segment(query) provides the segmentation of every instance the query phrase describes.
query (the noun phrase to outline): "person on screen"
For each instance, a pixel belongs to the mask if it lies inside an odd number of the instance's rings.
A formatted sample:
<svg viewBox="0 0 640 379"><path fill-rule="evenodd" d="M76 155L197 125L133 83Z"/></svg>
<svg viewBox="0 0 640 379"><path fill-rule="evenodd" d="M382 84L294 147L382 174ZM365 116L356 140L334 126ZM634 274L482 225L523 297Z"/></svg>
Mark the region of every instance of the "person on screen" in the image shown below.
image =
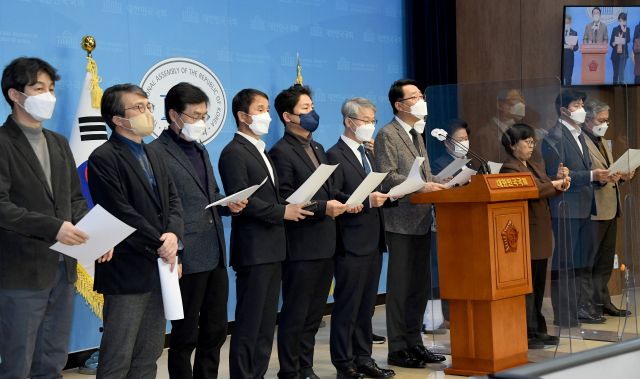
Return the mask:
<svg viewBox="0 0 640 379"><path fill-rule="evenodd" d="M459 143L459 145L455 145L447 140L444 141L444 143L446 150L440 157L431 164L432 171L437 175L439 173L456 159L467 159L466 154L469 148L469 139L470 131L466 122L462 120L453 119L446 122L442 129L450 136ZM466 164L466 167L475 170L475 165L471 161ZM461 169L452 175L455 177L463 170ZM451 178L443 178L446 184Z"/></svg>
<svg viewBox="0 0 640 379"><path fill-rule="evenodd" d="M529 349L543 349L545 345L557 345L559 341L558 337L549 335L542 309L547 273L547 260L552 256L553 248L552 222L550 209L549 198L558 196L569 188L571 179L567 167L560 166L552 179L548 176L544 169L531 159L536 143L534 138L535 132L530 126L523 124L516 124L504 133L501 142L508 156L501 168L500 173L512 173L523 172L532 174L539 191L538 198L528 200L530 241L535 241L530 244L531 260L531 273L533 292L525 295L526 307L528 344Z"/></svg>
<svg viewBox="0 0 640 379"><path fill-rule="evenodd" d="M592 22L586 25L584 34L583 39L583 43L607 43L608 39L608 31L606 25L600 21L601 17L601 11L599 7L594 7L592 11Z"/></svg>
<svg viewBox="0 0 640 379"><path fill-rule="evenodd" d="M563 70L564 84L567 85L572 85L572 78L574 67L574 57L575 53L578 49L578 44L568 44L565 37L572 36L578 36L577 31L571 29L572 20L572 16L569 14L565 14L565 28L563 33L565 38L564 47L564 66Z"/></svg>
<svg viewBox="0 0 640 379"><path fill-rule="evenodd" d="M611 58L613 65L613 84L624 84L624 73L627 61L629 57L628 44L630 41L630 31L627 25L627 13L620 13L618 16L619 25L614 28L611 35L610 46L612 47ZM616 44L616 38L624 38L624 43L620 44Z"/></svg>
<svg viewBox="0 0 640 379"><path fill-rule="evenodd" d="M640 62L638 61L640 58L640 22L635 28L633 38L633 52L635 56L635 60L634 73L635 78L634 83L636 84L640 84Z"/></svg>

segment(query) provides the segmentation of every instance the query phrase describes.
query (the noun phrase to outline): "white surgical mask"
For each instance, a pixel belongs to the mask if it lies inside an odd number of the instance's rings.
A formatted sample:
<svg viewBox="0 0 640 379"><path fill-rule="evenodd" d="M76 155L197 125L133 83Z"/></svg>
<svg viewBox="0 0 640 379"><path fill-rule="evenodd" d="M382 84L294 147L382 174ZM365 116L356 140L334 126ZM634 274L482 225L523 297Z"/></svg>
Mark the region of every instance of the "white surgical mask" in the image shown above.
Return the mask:
<svg viewBox="0 0 640 379"><path fill-rule="evenodd" d="M599 22L600 20L600 15L598 14L593 16L593 20L596 22Z"/></svg>
<svg viewBox="0 0 640 379"><path fill-rule="evenodd" d="M51 118L55 107L56 99L50 92L46 92L38 95L33 96L29 96L21 92L19 92L28 98L24 102L24 107L19 102L15 102L20 106L36 120L40 122Z"/></svg>
<svg viewBox="0 0 640 379"><path fill-rule="evenodd" d="M268 133L269 127L270 121L271 123L271 118L268 112L266 112L256 115L249 115L243 112L246 115L252 117L252 124L244 123L250 128L253 133L259 136Z"/></svg>
<svg viewBox="0 0 640 379"><path fill-rule="evenodd" d="M424 119L421 119L414 124L414 128L417 132L421 134L424 132L426 125L426 123Z"/></svg>
<svg viewBox="0 0 640 379"><path fill-rule="evenodd" d="M521 118L525 116L525 108L526 108L524 104L520 102L517 103L511 107L511 112L513 115L521 117Z"/></svg>
<svg viewBox="0 0 640 379"><path fill-rule="evenodd" d="M584 123L586 116L586 110L585 112L584 108L580 108L579 110L572 112L570 118L575 122L579 124L580 124Z"/></svg>
<svg viewBox="0 0 640 379"><path fill-rule="evenodd" d="M608 128L608 123L603 123L599 125L595 125L592 121L591 123L593 127L592 129L595 136L602 137L605 135Z"/></svg>
<svg viewBox="0 0 640 379"><path fill-rule="evenodd" d="M459 158L461 158L465 156L469 150L469 141L461 141L463 142L458 142L454 145L455 149L454 148L453 154Z"/></svg>
<svg viewBox="0 0 640 379"><path fill-rule="evenodd" d="M204 121L200 120L193 124L187 123L180 118L183 124L183 128L181 130L182 135L184 135L186 140L191 141L195 141L200 139L205 130L206 125Z"/></svg>
<svg viewBox="0 0 640 379"><path fill-rule="evenodd" d="M351 121L356 128L354 132L356 137L359 141L363 142L371 140L375 131L375 125L372 123L362 125L358 127L355 123L355 122L351 120Z"/></svg>
<svg viewBox="0 0 640 379"><path fill-rule="evenodd" d="M408 112L404 111L402 112L409 113L410 113L416 117L422 119L426 116L428 115L427 107L427 103L422 99L420 99L417 103L410 107L412 111Z"/></svg>

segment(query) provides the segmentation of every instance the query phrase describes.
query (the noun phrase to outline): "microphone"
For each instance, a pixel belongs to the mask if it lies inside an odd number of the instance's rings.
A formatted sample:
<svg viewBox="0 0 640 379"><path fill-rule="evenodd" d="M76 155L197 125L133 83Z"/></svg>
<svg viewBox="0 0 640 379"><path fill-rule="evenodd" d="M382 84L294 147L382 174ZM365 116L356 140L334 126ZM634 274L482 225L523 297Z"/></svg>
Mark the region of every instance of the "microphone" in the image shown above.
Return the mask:
<svg viewBox="0 0 640 379"><path fill-rule="evenodd" d="M477 159L481 162L481 166L477 172L477 173L481 175L486 174L491 174L491 171L487 161L457 141L450 137L446 131L442 129L436 128L432 130L431 135L441 141L447 140L451 143L457 146L466 151L473 157Z"/></svg>

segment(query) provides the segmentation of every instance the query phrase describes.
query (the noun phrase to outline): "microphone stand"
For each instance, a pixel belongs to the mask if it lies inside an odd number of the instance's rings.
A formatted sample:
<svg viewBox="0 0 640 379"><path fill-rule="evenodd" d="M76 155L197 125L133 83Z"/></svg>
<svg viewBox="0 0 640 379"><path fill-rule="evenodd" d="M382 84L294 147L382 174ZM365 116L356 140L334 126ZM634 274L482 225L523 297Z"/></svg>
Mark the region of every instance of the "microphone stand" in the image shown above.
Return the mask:
<svg viewBox="0 0 640 379"><path fill-rule="evenodd" d="M487 161L466 147L455 140L447 134L445 134L445 138L454 145L459 147L465 150L473 157L477 159L481 162L481 165L476 174L482 175L487 174L491 174L491 171ZM438 134L441 136L443 134Z"/></svg>

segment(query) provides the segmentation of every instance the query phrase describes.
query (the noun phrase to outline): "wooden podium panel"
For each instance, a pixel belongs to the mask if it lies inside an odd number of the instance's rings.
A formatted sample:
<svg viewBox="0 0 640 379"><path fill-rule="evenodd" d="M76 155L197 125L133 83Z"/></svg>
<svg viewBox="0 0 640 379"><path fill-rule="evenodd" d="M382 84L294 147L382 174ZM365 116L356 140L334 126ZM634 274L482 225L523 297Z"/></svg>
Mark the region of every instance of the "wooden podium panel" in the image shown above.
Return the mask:
<svg viewBox="0 0 640 379"><path fill-rule="evenodd" d="M527 363L527 342L526 313L524 295L532 291L530 260L530 241L528 219L528 203L526 199L538 197L538 190L531 173L516 173L512 174L480 175L472 176L471 183L462 187L411 196L412 203L436 203L439 272L441 297L450 300L452 367L444 371L448 374L465 375L484 375Z"/></svg>
<svg viewBox="0 0 640 379"><path fill-rule="evenodd" d="M579 50L582 55L581 64L581 77L580 84L605 84L606 55L609 49L609 45L606 43L582 43Z"/></svg>

